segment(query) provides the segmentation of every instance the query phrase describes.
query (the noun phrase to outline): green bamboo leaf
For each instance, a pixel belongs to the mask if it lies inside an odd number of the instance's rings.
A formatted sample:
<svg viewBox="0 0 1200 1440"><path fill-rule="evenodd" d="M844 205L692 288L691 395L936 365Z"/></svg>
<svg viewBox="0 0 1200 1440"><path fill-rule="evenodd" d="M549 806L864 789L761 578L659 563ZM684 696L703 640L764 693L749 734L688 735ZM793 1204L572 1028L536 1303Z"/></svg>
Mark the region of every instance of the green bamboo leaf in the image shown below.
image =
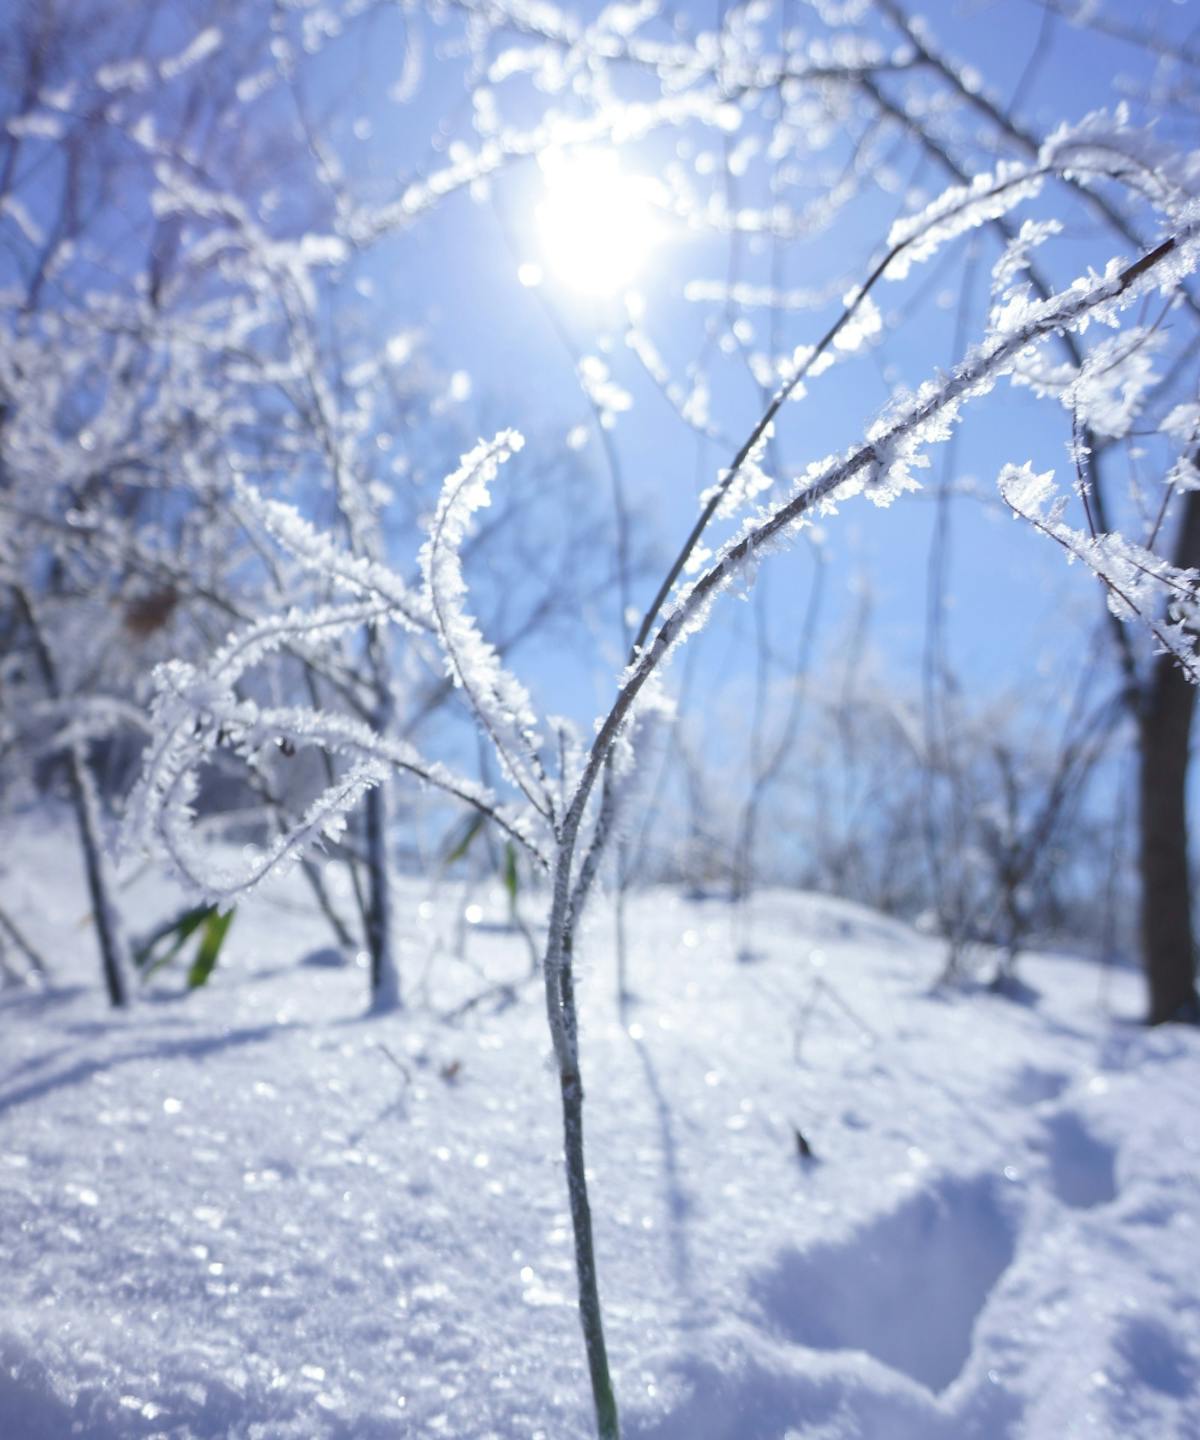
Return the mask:
<svg viewBox="0 0 1200 1440"><path fill-rule="evenodd" d="M176 918L159 927L134 953L134 963L143 973L143 980L147 979L174 959L179 953L188 939L215 912L211 905L199 905L188 910ZM156 947L165 939L172 939L172 943L161 955L155 956Z"/></svg>
<svg viewBox="0 0 1200 1440"><path fill-rule="evenodd" d="M447 866L452 865L466 854L472 843L485 824L485 817L482 812L475 812L467 821L458 841L446 855L443 863Z"/></svg>
<svg viewBox="0 0 1200 1440"><path fill-rule="evenodd" d="M504 849L504 858L503 881L509 900L510 908L515 910L519 887L519 878L515 846L512 841L506 841Z"/></svg>
<svg viewBox="0 0 1200 1440"><path fill-rule="evenodd" d="M200 988L208 981L217 963L218 957L235 912L233 908L224 914L219 913L213 908L206 922L196 956L189 970L187 980L189 990Z"/></svg>

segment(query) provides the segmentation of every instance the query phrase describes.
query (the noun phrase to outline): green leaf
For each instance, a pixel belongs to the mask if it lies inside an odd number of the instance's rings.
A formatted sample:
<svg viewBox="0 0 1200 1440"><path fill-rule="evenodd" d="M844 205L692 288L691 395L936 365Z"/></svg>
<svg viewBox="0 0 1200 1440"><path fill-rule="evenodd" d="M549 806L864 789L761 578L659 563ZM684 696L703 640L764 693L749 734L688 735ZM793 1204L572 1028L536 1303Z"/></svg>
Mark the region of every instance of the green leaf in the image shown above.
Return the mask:
<svg viewBox="0 0 1200 1440"><path fill-rule="evenodd" d="M509 899L510 908L515 910L519 887L519 878L515 846L512 841L506 841L504 851L503 883Z"/></svg>
<svg viewBox="0 0 1200 1440"><path fill-rule="evenodd" d="M147 979L175 958L191 935L215 913L211 905L200 905L185 911L174 919L162 925L136 950L133 958L136 966L143 971L143 980ZM174 942L160 955L155 956L155 951L160 942L172 937Z"/></svg>
<svg viewBox="0 0 1200 1440"><path fill-rule="evenodd" d="M444 858L444 865L449 866L464 857L476 837L481 831L485 823L486 818L482 812L476 812L468 818L457 842Z"/></svg>
<svg viewBox="0 0 1200 1440"><path fill-rule="evenodd" d="M189 991L199 988L207 982L216 966L220 951L235 913L233 908L224 914L219 914L214 907L210 912L202 934L195 958L189 970L187 980Z"/></svg>

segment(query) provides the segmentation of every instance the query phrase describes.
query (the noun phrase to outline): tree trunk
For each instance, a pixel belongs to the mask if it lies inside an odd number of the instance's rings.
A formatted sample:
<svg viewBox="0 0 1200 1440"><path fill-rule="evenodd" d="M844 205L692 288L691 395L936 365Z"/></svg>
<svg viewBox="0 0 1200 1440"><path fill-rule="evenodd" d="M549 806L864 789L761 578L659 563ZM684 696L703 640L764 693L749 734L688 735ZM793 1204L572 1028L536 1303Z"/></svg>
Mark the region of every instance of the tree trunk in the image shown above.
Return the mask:
<svg viewBox="0 0 1200 1440"><path fill-rule="evenodd" d="M1139 856L1143 961L1149 990L1149 1023L1200 1019L1195 980L1195 958L1188 855L1187 792L1191 728L1196 704L1196 689L1169 656L1158 656L1143 695L1138 719L1139 771ZM1200 566L1200 492L1190 490L1186 496L1173 562L1182 567Z"/></svg>
<svg viewBox="0 0 1200 1440"><path fill-rule="evenodd" d="M367 859L367 901L364 920L371 976L371 1009L377 1013L399 1008L402 1002L400 978L394 946L393 906L389 857L389 784L385 781L368 790L365 805L365 820ZM380 736L389 735L394 719L394 706L388 652L379 626L373 623L368 630L368 653L376 694L376 705L372 723Z"/></svg>
<svg viewBox="0 0 1200 1440"><path fill-rule="evenodd" d="M114 1007L124 1007L128 999L125 977L128 963L124 938L117 913L111 898L112 886L103 855L98 803L81 742L73 742L67 756L69 785L85 862L85 870L108 998Z"/></svg>
<svg viewBox="0 0 1200 1440"><path fill-rule="evenodd" d="M398 1008L401 1003L399 977L392 948L393 930L387 839L388 820L386 786L380 783L369 791L365 801L368 880L368 900L366 920L366 934L370 963L372 1008L381 1011Z"/></svg>
<svg viewBox="0 0 1200 1440"><path fill-rule="evenodd" d="M128 1001L126 978L129 966L126 943L117 910L112 898L113 887L104 855L99 802L89 767L84 741L71 740L66 750L68 784L80 839L107 994L113 1007L123 1007ZM31 595L18 584L12 589L30 631L35 655L48 695L56 702L63 697L56 664L40 625Z"/></svg>

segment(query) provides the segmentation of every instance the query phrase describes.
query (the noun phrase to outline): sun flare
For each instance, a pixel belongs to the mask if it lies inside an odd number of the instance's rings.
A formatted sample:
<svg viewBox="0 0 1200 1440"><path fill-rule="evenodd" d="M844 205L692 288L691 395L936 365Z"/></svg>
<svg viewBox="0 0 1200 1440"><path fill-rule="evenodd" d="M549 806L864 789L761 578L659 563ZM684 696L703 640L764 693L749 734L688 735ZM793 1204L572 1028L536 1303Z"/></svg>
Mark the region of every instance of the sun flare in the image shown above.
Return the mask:
<svg viewBox="0 0 1200 1440"><path fill-rule="evenodd" d="M542 159L546 195L536 210L536 225L542 253L548 273L573 289L595 296L613 296L636 280L661 237L661 228L651 201L652 181L623 173L614 151L553 152Z"/></svg>

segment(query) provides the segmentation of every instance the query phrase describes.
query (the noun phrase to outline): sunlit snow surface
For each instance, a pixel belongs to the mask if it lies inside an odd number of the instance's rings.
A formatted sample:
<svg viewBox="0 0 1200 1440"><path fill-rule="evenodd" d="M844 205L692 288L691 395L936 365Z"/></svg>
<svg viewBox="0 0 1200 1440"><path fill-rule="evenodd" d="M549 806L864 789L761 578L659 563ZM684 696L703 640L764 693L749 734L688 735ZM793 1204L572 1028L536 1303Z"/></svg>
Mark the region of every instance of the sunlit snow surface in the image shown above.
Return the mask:
<svg viewBox="0 0 1200 1440"><path fill-rule="evenodd" d="M631 902L633 1007L617 1017L606 902L599 901L583 950L588 1142L609 1337L628 1440L968 1440L972 1437L1196 1437L1200 1432L1200 1036L1177 1029L1146 1033L1104 1017L1098 971L1065 958L1031 958L1024 977L1041 995L1028 1005L979 994L930 999L936 949L897 924L833 900L768 892L756 901L752 960L737 961L727 906L661 892ZM511 1005L480 1004L454 1025L437 1017L496 977L524 975L525 942L503 929L503 896L403 882L399 905L411 1009L397 1017L364 1020L364 973L338 965L297 881L243 909L210 989L182 999L174 975L115 1020L100 1000L83 895L67 834L29 830L4 854L0 901L55 962L59 992L0 994L0 1436L13 1440L155 1436L581 1440L591 1432L560 1165L557 1102L535 982ZM176 900L146 875L127 894L138 924L160 919ZM1107 985L1111 1006L1130 1015L1141 1003L1136 978L1119 973ZM800 1161L792 1126L802 1129L817 1159Z"/></svg>

